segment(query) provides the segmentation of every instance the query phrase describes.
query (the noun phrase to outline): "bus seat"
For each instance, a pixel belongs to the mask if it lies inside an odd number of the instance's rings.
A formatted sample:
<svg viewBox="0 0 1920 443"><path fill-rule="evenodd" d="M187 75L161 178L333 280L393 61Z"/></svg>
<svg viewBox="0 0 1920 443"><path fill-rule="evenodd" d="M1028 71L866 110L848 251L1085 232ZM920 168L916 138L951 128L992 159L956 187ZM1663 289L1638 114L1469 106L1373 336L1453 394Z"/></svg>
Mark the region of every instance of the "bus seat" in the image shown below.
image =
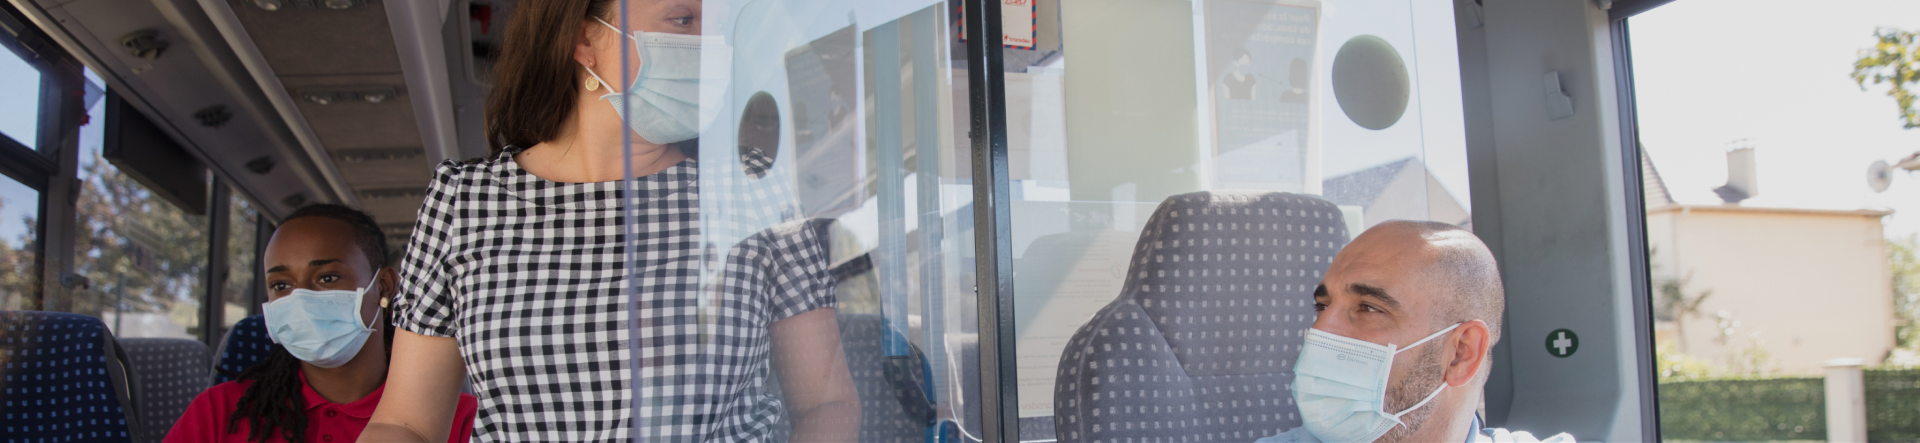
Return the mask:
<svg viewBox="0 0 1920 443"><path fill-rule="evenodd" d="M141 396L137 399L141 431L136 441L160 443L195 397L208 386L209 352L205 345L195 340L171 338L129 338L120 340L120 345L131 360Z"/></svg>
<svg viewBox="0 0 1920 443"><path fill-rule="evenodd" d="M235 323L221 342L218 349L210 386L233 380L239 373L252 366L266 360L273 344L268 335L263 315L255 315L243 319Z"/></svg>
<svg viewBox="0 0 1920 443"><path fill-rule="evenodd" d="M859 442L922 441L930 422L916 419L903 408L900 398L892 384L888 382L886 369L887 359L883 356L882 336L885 332L882 317L877 314L839 314L838 319L843 347L849 367L849 373L859 395L862 415Z"/></svg>
<svg viewBox="0 0 1920 443"><path fill-rule="evenodd" d="M1121 293L1072 335L1058 367L1054 399L1056 436L1061 443L1103 441L1254 441L1302 424L1290 394L1291 368L1315 316L1311 292L1348 237L1341 213L1335 205L1314 196L1256 191L1209 191L1175 195L1162 203L1148 221L1135 248Z"/></svg>
<svg viewBox="0 0 1920 443"><path fill-rule="evenodd" d="M78 441L131 442L139 430L136 409L131 400L138 397L138 387L128 381L127 359L104 323L97 318L68 313L33 311L0 311L0 367L0 432L9 441Z"/></svg>

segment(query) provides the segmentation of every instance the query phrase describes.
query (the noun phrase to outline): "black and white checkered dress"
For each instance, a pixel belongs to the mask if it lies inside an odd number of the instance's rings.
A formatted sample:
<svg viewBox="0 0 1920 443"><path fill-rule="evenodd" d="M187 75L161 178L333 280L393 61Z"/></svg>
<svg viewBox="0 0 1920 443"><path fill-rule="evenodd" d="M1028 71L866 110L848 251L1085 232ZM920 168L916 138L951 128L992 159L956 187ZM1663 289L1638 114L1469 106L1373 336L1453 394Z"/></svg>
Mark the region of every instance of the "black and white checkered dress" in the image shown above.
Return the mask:
<svg viewBox="0 0 1920 443"><path fill-rule="evenodd" d="M475 441L627 441L634 412L630 396L627 286L640 285L640 411L645 441L761 441L771 439L783 421L782 399L770 390L769 329L774 321L835 304L824 245L799 221L761 229L726 249L703 242L697 160L689 159L656 174L634 180L638 196L636 273L627 271L620 182L560 183L539 178L520 168L511 148L488 161L441 163L429 188L401 268L402 282L395 309L400 328L424 335L457 338L478 401Z"/></svg>

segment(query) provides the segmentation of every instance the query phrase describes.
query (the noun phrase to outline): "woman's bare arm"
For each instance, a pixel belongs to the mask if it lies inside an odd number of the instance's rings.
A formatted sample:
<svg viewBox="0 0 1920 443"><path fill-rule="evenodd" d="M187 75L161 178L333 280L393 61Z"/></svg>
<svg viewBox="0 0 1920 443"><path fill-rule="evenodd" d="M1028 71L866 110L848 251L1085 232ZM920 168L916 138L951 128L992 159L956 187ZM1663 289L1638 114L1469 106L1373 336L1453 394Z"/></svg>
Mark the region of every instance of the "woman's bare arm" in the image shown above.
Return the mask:
<svg viewBox="0 0 1920 443"><path fill-rule="evenodd" d="M368 425L357 440L362 443L410 442L433 443L446 441L455 415L466 370L455 339L448 337L432 337L397 329L383 396Z"/></svg>
<svg viewBox="0 0 1920 443"><path fill-rule="evenodd" d="M847 442L857 440L861 416L858 394L853 386L840 339L835 308L814 309L776 322L771 327L773 362L785 392L789 413L794 423L791 441Z"/></svg>

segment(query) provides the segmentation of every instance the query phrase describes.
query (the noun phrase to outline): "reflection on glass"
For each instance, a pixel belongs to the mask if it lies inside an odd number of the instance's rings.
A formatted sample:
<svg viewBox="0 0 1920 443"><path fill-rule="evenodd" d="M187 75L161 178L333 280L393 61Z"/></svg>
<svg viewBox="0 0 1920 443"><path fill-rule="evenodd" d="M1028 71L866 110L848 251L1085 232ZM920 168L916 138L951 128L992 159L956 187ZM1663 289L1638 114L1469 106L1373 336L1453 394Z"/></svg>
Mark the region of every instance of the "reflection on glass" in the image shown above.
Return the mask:
<svg viewBox="0 0 1920 443"><path fill-rule="evenodd" d="M207 217L189 214L158 196L101 157L106 101L89 107L89 125L81 127L80 154L74 268L74 272L89 279L92 287L74 296L73 312L100 317L118 337L148 337L195 338L202 326L200 303L206 291L204 279L207 260Z"/></svg>
<svg viewBox="0 0 1920 443"><path fill-rule="evenodd" d="M40 104L39 99L42 73L10 50L0 50L0 97L9 97L9 100L0 101L0 133L27 147L32 148L38 145L38 136Z"/></svg>
<svg viewBox="0 0 1920 443"><path fill-rule="evenodd" d="M39 192L7 177L0 175L0 310L37 310L40 302L38 296L40 290L38 266L38 224Z"/></svg>
<svg viewBox="0 0 1920 443"><path fill-rule="evenodd" d="M238 192L229 193L230 201L228 215L227 264L228 270L221 299L224 304L223 327L229 327L248 316L251 311L252 295L261 288L256 287L256 274L260 271L256 264L258 259L256 247L260 214L249 201L241 197Z"/></svg>
<svg viewBox="0 0 1920 443"><path fill-rule="evenodd" d="M1386 220L1406 219L1468 225L1464 140L1459 129L1458 83L1450 65L1423 71L1421 60L1457 60L1452 39L1415 39L1415 35L1452 34L1451 9L1372 0L1222 0L1191 2L1065 0L1037 3L1036 50L1005 48L1010 183L1021 439L1077 441L1171 438L1178 435L1249 441L1291 429L1301 422L1286 385L1306 327L1313 321L1310 292L1335 249L1323 250ZM1153 316L1125 329L1088 328L1098 312L1124 313L1138 304ZM1162 232L1150 242L1144 230L1159 210L1165 229L1212 229L1192 239ZM1130 403L1103 389L1141 389L1172 394ZM1141 355L1090 360L1085 356L1118 349L1163 352L1168 361ZM1198 247L1178 262L1135 249L1176 247ZM1134 278L1193 278L1191 286L1125 285ZM1231 314L1271 316L1262 326L1234 326L1223 318ZM1285 266L1243 264L1262 254L1277 256ZM1169 336L1142 341L1133 335L1142 329ZM1204 280L1252 277L1240 283ZM1267 203L1236 206L1236 198ZM1181 293L1145 294L1156 287ZM1244 293L1253 280L1264 290ZM1214 328L1191 328L1202 318ZM1337 231L1348 237L1321 238ZM1205 339L1242 337L1217 343Z"/></svg>
<svg viewBox="0 0 1920 443"><path fill-rule="evenodd" d="M951 441L979 434L977 369L976 306L972 291L971 184L960 117L966 115L965 71L955 67L957 42L949 9L938 1L753 2L736 9L730 34L732 71L726 80L728 103L724 123L702 134L702 186L724 188L727 198L709 200L708 239L723 245L797 219L824 237L833 278L841 347L861 403L860 441L920 441L941 432ZM760 201L765 208L745 208Z"/></svg>

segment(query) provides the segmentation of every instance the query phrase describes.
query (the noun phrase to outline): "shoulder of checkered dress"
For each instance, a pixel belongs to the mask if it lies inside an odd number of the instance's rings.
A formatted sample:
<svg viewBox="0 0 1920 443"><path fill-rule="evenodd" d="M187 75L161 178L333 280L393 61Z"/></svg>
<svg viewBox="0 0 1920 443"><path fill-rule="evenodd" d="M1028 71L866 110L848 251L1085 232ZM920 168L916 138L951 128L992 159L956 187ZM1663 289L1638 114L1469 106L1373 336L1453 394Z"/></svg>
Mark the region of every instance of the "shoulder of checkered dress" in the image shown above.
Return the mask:
<svg viewBox="0 0 1920 443"><path fill-rule="evenodd" d="M450 182L465 174L470 174L486 168L493 164L503 156L510 155L513 150L510 148L493 157L476 157L464 159L450 159L444 160L435 167L435 180L442 182Z"/></svg>

